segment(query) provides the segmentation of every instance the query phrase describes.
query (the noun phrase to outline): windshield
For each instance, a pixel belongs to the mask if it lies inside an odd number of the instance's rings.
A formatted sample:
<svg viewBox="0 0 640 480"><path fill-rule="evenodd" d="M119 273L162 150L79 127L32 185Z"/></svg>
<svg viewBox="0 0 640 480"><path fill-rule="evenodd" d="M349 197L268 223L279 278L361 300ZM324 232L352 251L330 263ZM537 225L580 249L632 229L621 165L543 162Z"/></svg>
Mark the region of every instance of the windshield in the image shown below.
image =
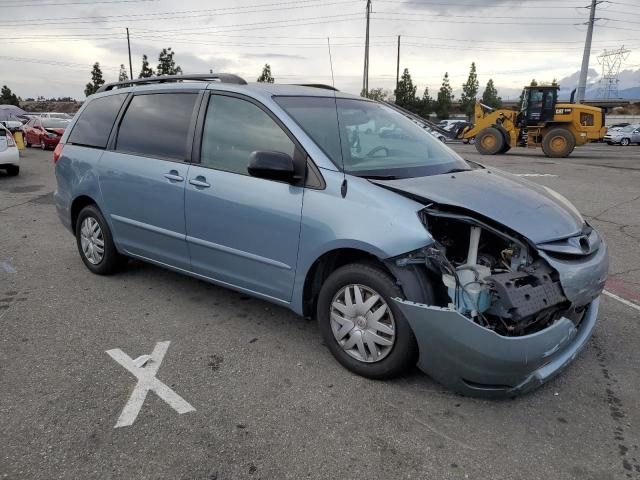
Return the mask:
<svg viewBox="0 0 640 480"><path fill-rule="evenodd" d="M468 170L470 165L440 141L405 116L380 103L363 100L326 97L276 97L275 99L331 159L335 165L354 175L375 178L407 178L447 173L453 170ZM339 123L336 118L336 105Z"/></svg>
<svg viewBox="0 0 640 480"><path fill-rule="evenodd" d="M63 128L63 129L67 127L69 123L69 120L66 120L50 118L51 119L44 119L42 120L42 124L44 128Z"/></svg>
<svg viewBox="0 0 640 480"><path fill-rule="evenodd" d="M619 131L624 132L632 132L637 128L639 128L639 126L637 125L630 125L620 129Z"/></svg>

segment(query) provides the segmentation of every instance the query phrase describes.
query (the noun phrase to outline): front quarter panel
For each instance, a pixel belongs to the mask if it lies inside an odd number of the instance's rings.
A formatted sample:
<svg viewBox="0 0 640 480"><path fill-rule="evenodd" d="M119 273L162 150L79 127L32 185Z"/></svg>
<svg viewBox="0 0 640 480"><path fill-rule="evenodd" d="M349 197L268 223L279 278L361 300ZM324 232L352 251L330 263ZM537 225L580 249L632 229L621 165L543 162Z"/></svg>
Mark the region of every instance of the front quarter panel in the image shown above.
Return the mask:
<svg viewBox="0 0 640 480"><path fill-rule="evenodd" d="M295 311L302 314L302 297L305 278L314 262L325 253L333 250L347 248L363 250L381 259L389 258L421 248L432 243L432 239L420 221L417 212L423 208L422 204L375 185L365 179L347 175L346 197L342 198L341 189L344 178L343 173L330 170L320 169L327 185L325 190L305 189L301 233L300 250L292 306Z"/></svg>

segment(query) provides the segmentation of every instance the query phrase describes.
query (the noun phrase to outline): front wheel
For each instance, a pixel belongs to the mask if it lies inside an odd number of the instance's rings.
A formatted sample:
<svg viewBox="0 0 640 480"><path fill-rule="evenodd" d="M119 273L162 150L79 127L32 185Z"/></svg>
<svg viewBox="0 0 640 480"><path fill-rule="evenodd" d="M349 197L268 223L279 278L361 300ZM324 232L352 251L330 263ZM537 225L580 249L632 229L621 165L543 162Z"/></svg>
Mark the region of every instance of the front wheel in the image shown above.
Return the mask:
<svg viewBox="0 0 640 480"><path fill-rule="evenodd" d="M501 152L506 142L504 137L501 131L494 127L489 127L480 131L476 138L475 146L478 152L483 155L495 155Z"/></svg>
<svg viewBox="0 0 640 480"><path fill-rule="evenodd" d="M339 268L328 277L321 288L317 304L317 317L324 342L337 360L346 368L359 375L374 379L392 378L400 374L416 363L418 352L417 344L411 328L400 310L392 299L403 295L393 278L382 268L372 263L354 263Z"/></svg>
<svg viewBox="0 0 640 480"><path fill-rule="evenodd" d="M631 142L630 143L630 139L626 138L623 138L620 143L621 143L622 146L629 146Z"/></svg>
<svg viewBox="0 0 640 480"><path fill-rule="evenodd" d="M85 265L91 272L102 275L107 275L116 272L124 262L124 257L118 253L113 241L112 236L107 223L100 211L96 205L89 205L82 210L79 215L76 224L76 232L77 246L81 257Z"/></svg>
<svg viewBox="0 0 640 480"><path fill-rule="evenodd" d="M40 141L40 146L43 151L47 149L46 144L43 138Z"/></svg>

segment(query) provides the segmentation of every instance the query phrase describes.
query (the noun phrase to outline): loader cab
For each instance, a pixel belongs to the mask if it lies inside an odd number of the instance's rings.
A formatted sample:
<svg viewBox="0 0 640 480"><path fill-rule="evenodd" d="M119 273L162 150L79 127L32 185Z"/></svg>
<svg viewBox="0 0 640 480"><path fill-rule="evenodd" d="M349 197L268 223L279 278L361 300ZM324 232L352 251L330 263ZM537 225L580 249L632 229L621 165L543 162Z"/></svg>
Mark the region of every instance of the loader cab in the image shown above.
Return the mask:
<svg viewBox="0 0 640 480"><path fill-rule="evenodd" d="M524 90L522 110L519 116L522 124L528 126L532 126L546 123L554 119L555 109L559 88L558 86L528 86Z"/></svg>

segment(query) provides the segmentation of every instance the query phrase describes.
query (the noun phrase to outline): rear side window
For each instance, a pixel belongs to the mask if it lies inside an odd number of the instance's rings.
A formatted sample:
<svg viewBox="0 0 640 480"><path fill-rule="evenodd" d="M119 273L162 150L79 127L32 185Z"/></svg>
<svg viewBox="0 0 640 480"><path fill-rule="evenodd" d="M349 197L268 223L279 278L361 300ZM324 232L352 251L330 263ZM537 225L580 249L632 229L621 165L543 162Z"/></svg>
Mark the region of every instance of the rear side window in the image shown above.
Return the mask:
<svg viewBox="0 0 640 480"><path fill-rule="evenodd" d="M182 160L186 160L189 127L197 97L196 93L159 93L134 96L126 111L120 126L116 146L116 150L123 152L148 156Z"/></svg>
<svg viewBox="0 0 640 480"><path fill-rule="evenodd" d="M83 111L76 123L68 139L68 143L100 148L105 148L112 128L119 110L126 96L125 94L118 94L97 98L91 101Z"/></svg>

